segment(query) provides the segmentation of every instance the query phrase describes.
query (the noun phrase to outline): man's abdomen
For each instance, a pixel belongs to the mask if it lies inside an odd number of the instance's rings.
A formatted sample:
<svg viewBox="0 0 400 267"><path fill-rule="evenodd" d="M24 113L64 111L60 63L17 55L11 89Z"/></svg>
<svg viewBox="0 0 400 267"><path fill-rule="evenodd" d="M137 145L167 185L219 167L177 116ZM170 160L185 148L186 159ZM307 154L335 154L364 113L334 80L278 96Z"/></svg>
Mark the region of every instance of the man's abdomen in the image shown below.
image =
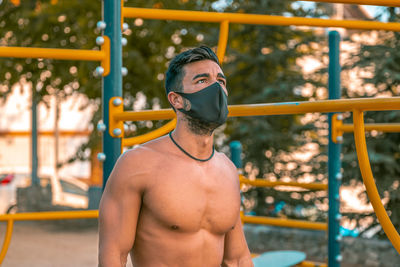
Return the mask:
<svg viewBox="0 0 400 267"><path fill-rule="evenodd" d="M167 266L171 267L175 266L179 267L183 266L188 267L219 267L223 259L224 247L224 236L212 234L206 230L202 229L194 233L187 233L165 229L153 229L153 232L149 229L143 229L137 233L135 243L131 254L133 263L135 267Z"/></svg>

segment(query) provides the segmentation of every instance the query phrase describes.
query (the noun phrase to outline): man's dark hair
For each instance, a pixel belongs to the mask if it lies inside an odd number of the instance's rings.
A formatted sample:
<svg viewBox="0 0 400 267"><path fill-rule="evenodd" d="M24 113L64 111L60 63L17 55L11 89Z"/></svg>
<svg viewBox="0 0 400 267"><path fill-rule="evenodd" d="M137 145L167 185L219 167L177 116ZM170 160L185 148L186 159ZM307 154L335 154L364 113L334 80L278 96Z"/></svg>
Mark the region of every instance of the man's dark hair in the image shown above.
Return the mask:
<svg viewBox="0 0 400 267"><path fill-rule="evenodd" d="M172 91L183 92L182 80L185 74L183 67L187 64L198 61L205 60L211 60L215 62L220 65L218 58L214 52L209 47L205 46L199 46L201 47L194 48L181 53L176 56L170 63L168 69L166 73L166 78L165 82L166 94Z"/></svg>

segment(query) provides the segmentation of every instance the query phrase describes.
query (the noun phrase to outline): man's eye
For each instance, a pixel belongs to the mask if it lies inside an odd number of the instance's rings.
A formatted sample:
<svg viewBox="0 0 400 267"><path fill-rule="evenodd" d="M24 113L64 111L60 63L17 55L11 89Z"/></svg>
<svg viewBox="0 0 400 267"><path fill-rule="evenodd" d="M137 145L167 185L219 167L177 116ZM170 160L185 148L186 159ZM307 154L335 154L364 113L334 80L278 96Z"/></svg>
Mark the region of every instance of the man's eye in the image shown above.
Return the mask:
<svg viewBox="0 0 400 267"><path fill-rule="evenodd" d="M217 81L223 85L226 85L226 82L223 80L219 80Z"/></svg>
<svg viewBox="0 0 400 267"><path fill-rule="evenodd" d="M200 79L202 80L199 80L195 83L203 83L207 80L205 79Z"/></svg>

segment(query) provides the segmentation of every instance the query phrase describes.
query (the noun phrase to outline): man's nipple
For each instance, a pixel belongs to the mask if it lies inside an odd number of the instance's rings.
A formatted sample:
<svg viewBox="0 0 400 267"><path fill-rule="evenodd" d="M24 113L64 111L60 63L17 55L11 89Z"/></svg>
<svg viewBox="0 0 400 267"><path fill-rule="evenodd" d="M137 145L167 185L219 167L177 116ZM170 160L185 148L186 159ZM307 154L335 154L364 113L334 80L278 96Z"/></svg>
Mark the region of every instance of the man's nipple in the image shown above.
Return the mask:
<svg viewBox="0 0 400 267"><path fill-rule="evenodd" d="M179 226L177 225L172 225L170 228L173 230L178 230L179 228Z"/></svg>

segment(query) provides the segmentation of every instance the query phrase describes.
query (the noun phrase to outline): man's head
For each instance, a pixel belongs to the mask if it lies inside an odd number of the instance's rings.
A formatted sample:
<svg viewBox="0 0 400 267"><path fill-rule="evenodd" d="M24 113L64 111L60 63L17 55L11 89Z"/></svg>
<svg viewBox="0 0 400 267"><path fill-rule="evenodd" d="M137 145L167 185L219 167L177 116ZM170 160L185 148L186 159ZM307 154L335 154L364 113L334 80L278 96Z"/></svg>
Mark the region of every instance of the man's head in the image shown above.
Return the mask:
<svg viewBox="0 0 400 267"><path fill-rule="evenodd" d="M183 92L183 86L182 82L185 75L185 71L184 67L188 64L199 61L205 60L209 60L213 61L220 66L218 58L214 52L208 47L204 46L201 46L196 48L188 50L177 55L170 63L168 69L166 73L166 82L165 80L166 95L168 96L169 92L173 91L178 92Z"/></svg>
<svg viewBox="0 0 400 267"><path fill-rule="evenodd" d="M176 56L171 62L166 75L166 91L168 100L175 111L179 111L177 114L178 120L186 121L189 128L193 133L201 135L211 135L214 129L225 122L227 114L227 100L226 79L219 64L218 58L210 48L203 46L183 52Z"/></svg>

